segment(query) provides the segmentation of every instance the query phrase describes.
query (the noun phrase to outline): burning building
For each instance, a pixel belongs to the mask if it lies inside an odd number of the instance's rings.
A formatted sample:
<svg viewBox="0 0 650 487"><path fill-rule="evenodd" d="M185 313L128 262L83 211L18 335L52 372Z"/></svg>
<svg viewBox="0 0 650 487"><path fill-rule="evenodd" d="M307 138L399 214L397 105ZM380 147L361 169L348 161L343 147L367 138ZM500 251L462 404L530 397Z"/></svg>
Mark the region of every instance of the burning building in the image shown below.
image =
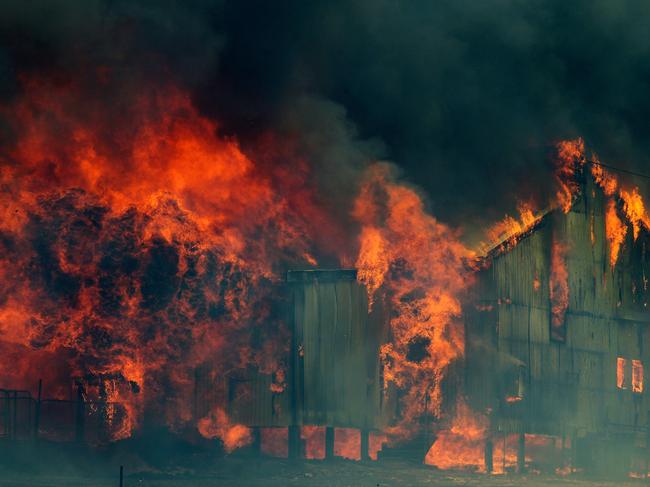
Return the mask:
<svg viewBox="0 0 650 487"><path fill-rule="evenodd" d="M526 457L526 439L544 435L555 438L565 452L565 460L577 468L626 473L635 469L635 460L647 458L649 405L644 387L644 368L649 361L648 306L648 247L650 236L647 217L637 193L619 188L618 183L597 160L587 162L581 149L567 157L566 167L569 175L565 203L528 220L526 225L516 227L485 253L472 299L464 310L466 334L465 389L471 409L485 414L485 462L488 470L493 470L493 449L508 437L522 467Z"/></svg>
<svg viewBox="0 0 650 487"><path fill-rule="evenodd" d="M648 42L643 8L590 1L575 9L556 1L535 9L523 2L376 2L202 0L193 2L103 0L67 2L4 0L0 12L0 434L14 441L32 439L116 448L160 433L222 455L244 449L288 457L365 459L393 455L446 468L504 471L515 465L535 467L534 449L553 443L561 471L605 465L627 470L647 445L647 250L650 222L638 188L614 177L578 140L554 143L581 134L615 165L646 173L648 149L646 91ZM468 243L524 195L520 219L508 218L488 232L490 243L478 249Z"/></svg>
<svg viewBox="0 0 650 487"><path fill-rule="evenodd" d="M253 369L233 372L215 382L209 380L211 369L207 363L197 376L197 398L201 405L200 418L210 410L209 393L214 387L225 386L228 399L228 415L236 422L253 429L256 449L264 450L263 437L276 438L277 447L269 446L269 453L283 456L317 458L333 457L337 446L348 449L343 455L354 459L369 458L370 434L382 431L386 422L382 420L384 395L379 356L380 345L386 342L388 330L377 305L369 314L367 289L357 281L356 270L312 270L308 271L289 271L287 275L287 320L290 324L290 356L283 387L274 384L277 379ZM337 431L339 436L352 435L349 441L335 438Z"/></svg>
<svg viewBox="0 0 650 487"><path fill-rule="evenodd" d="M217 123L199 113L187 93L171 85L139 94L126 106L128 123L113 124L103 101L90 97L79 110L80 97L89 90L81 81L24 80L24 94L6 107L13 135L2 171L2 283L0 306L0 368L3 388L24 398L6 407L5 430L42 435L46 424L60 425L47 433L53 439L76 438L98 444L128 439L161 428L182 436L219 439L228 451L282 434L295 452L298 434L323 436L329 449L331 436L354 439L354 459L377 450L379 431L397 441L418 435L421 417L441 415L445 400L442 388L448 367L463 354L460 295L472 275L467 263L473 254L458 240L459 232L431 217L418 190L398 180L390 163L372 162L355 176L355 188L343 217L319 193L312 169L296 154L290 142L281 144L270 134L245 153L236 140L219 135ZM20 426L12 419L20 404L28 405ZM291 271L286 269L354 268L359 271Z"/></svg>

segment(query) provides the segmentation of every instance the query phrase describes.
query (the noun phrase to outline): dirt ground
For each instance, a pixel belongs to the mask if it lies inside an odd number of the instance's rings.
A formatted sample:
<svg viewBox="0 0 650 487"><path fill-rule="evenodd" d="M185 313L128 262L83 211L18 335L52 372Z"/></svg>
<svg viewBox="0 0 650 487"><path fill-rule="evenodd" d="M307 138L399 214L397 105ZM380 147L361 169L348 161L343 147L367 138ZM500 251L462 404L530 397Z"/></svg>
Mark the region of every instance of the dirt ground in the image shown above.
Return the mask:
<svg viewBox="0 0 650 487"><path fill-rule="evenodd" d="M492 476L455 472L442 472L429 467L397 461L364 464L340 460L327 463L314 461L290 462L286 460L265 459L227 458L215 461L213 465L205 465L199 469L180 468L170 471L148 469L136 471L125 470L124 487L137 487L243 486L278 487L291 486L322 487L328 486L339 487L464 486L517 486L524 485L533 487L552 486L636 486L645 485L641 480L611 481L596 480L578 476L565 478L534 475L508 475ZM33 468L20 469L3 467L0 471L0 486L13 487L92 487L117 487L119 483L119 465L103 465L93 470L75 471L74 467L67 465L61 467L60 472L55 468L46 472L35 472Z"/></svg>

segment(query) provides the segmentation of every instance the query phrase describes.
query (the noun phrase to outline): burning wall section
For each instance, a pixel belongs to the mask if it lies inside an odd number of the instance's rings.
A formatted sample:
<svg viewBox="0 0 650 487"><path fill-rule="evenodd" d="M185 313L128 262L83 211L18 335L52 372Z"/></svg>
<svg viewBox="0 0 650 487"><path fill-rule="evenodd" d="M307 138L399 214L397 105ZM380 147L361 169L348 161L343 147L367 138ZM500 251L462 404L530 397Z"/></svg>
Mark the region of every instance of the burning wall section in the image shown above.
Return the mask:
<svg viewBox="0 0 650 487"><path fill-rule="evenodd" d="M489 412L490 424L485 438L514 434L545 434L567 439L578 449L582 467L619 469L627 474L635 448L645 445L643 433L647 425L647 401L639 386L622 388L621 357L639 364L647 363L650 336L647 332L648 320L647 258L648 228L642 224L635 233L633 220L626 218L624 207L589 169L576 160L576 170L572 176L579 189L573 194L570 207L547 213L531 232L506 251L493 256L488 268L481 272L476 292L477 300L466 309L467 345L466 354L467 374L466 392L473 410ZM623 230L621 239L612 239L612 205ZM494 366L485 368L486 360ZM633 378L630 367L628 382Z"/></svg>

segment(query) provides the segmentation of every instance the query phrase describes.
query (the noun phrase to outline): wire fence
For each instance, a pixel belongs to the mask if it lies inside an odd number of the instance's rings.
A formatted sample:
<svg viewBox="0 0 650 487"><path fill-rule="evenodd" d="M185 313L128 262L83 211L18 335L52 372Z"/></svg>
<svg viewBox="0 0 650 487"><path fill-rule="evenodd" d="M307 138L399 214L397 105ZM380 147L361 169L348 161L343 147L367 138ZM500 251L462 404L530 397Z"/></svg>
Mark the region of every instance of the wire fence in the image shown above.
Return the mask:
<svg viewBox="0 0 650 487"><path fill-rule="evenodd" d="M13 440L42 439L55 442L81 442L91 444L101 444L109 442L113 438L113 433L119 426L126 416L124 407L119 403L99 401L88 401L80 394L77 400L42 399L33 397L29 391L0 389L0 439Z"/></svg>

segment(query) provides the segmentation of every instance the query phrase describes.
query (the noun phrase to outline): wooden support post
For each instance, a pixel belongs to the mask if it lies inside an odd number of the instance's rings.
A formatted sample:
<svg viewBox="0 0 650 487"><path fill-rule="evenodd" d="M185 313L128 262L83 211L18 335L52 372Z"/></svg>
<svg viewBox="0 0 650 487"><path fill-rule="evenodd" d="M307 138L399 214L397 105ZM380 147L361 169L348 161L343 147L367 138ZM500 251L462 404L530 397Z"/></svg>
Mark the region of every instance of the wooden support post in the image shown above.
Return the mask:
<svg viewBox="0 0 650 487"><path fill-rule="evenodd" d="M360 429L360 455L361 461L370 461L369 450L369 431L366 429Z"/></svg>
<svg viewBox="0 0 650 487"><path fill-rule="evenodd" d="M77 393L76 407L75 420L75 438L78 443L83 443L85 438L85 412L84 389L82 384L78 384Z"/></svg>
<svg viewBox="0 0 650 487"><path fill-rule="evenodd" d="M571 432L570 439L570 465L571 469L577 468L579 463L578 460L578 448L577 435L575 430Z"/></svg>
<svg viewBox="0 0 650 487"><path fill-rule="evenodd" d="M330 460L334 458L334 428L330 426L327 426L325 432L325 459Z"/></svg>
<svg viewBox="0 0 650 487"><path fill-rule="evenodd" d="M300 427L296 425L292 425L288 427L288 457L291 459L299 459L301 456L300 440L301 442L300 433Z"/></svg>
<svg viewBox="0 0 650 487"><path fill-rule="evenodd" d="M517 472L521 474L525 472L526 467L525 462L525 433L521 432L518 437L517 460Z"/></svg>
<svg viewBox="0 0 650 487"><path fill-rule="evenodd" d="M486 440L485 444L484 457L485 469L487 473L492 473L494 469L493 466L493 451L494 451L492 439L490 436Z"/></svg>
<svg viewBox="0 0 650 487"><path fill-rule="evenodd" d="M37 399L35 404L34 421L34 429L33 436L35 440L38 440L40 424L41 401L42 399L42 379L39 379L38 384L38 390Z"/></svg>
<svg viewBox="0 0 650 487"><path fill-rule="evenodd" d="M566 432L564 426L563 427L561 441L561 461L560 468L565 468L569 466L570 462L570 461L567 455L567 447L566 442L567 444L567 439Z"/></svg>
<svg viewBox="0 0 650 487"><path fill-rule="evenodd" d="M253 434L253 438L252 449L254 455L257 456L261 456L261 428L259 427L254 427L252 430Z"/></svg>

